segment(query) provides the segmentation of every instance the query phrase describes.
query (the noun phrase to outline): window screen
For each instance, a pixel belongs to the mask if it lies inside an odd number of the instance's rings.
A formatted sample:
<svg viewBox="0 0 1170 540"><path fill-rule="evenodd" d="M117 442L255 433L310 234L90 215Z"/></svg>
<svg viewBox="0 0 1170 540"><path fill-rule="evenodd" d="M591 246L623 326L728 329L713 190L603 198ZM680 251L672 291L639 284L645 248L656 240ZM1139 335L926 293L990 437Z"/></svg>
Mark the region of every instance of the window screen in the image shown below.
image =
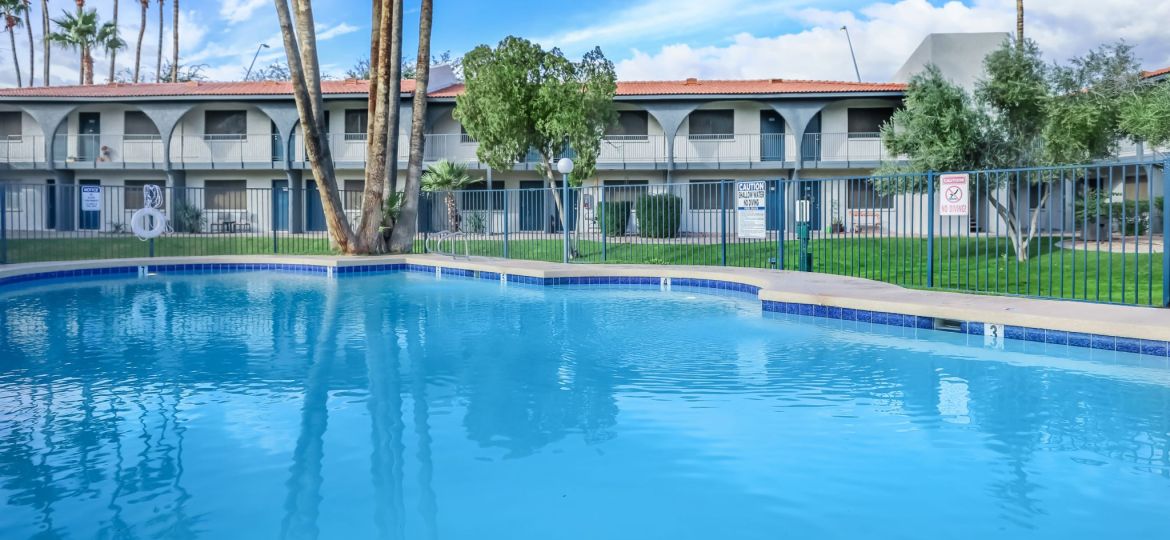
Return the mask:
<svg viewBox="0 0 1170 540"><path fill-rule="evenodd" d="M609 138L632 140L643 140L647 138L648 134L648 113L645 111L619 111L616 125L610 127L606 134Z"/></svg>
<svg viewBox="0 0 1170 540"><path fill-rule="evenodd" d="M18 111L13 111L9 112L0 112L0 141L14 139L19 140L22 135L22 121L21 117L22 113Z"/></svg>
<svg viewBox="0 0 1170 540"><path fill-rule="evenodd" d="M855 138L878 137L881 130L881 126L890 119L894 111L894 108L850 108L848 111L848 130L850 138Z"/></svg>
<svg viewBox="0 0 1170 540"><path fill-rule="evenodd" d="M604 197L606 201L620 202L623 201L634 202L639 195L647 194L648 190L645 186L649 183L647 180L605 180L602 185L606 188L604 191Z"/></svg>
<svg viewBox="0 0 1170 540"><path fill-rule="evenodd" d="M732 181L720 180L691 180L689 187L689 209L694 210L721 210L721 191L722 193L722 204L730 209L733 202L735 185Z"/></svg>
<svg viewBox="0 0 1170 540"><path fill-rule="evenodd" d="M689 117L689 137L693 139L718 139L731 138L734 132L734 110L699 110L691 113Z"/></svg>
<svg viewBox="0 0 1170 540"><path fill-rule="evenodd" d="M892 209L894 205L893 196L880 194L875 188L871 180L848 180L848 191L847 204L849 209Z"/></svg>
<svg viewBox="0 0 1170 540"><path fill-rule="evenodd" d="M140 111L126 111L124 114L124 121L123 132L127 140L155 139L159 138L159 131L155 125L146 114Z"/></svg>
<svg viewBox="0 0 1170 540"><path fill-rule="evenodd" d="M162 208L165 208L165 203L166 199L165 192L165 180L125 180L123 191L124 206L127 211L134 210L144 207L144 197L143 193L145 185L150 184L156 185L163 189L164 193L162 200Z"/></svg>
<svg viewBox="0 0 1170 540"><path fill-rule="evenodd" d="M350 141L355 141L366 140L367 135L366 131L367 127L368 111L365 109L347 109L345 112L345 140Z"/></svg>
<svg viewBox="0 0 1170 540"><path fill-rule="evenodd" d="M205 138L213 140L237 140L246 138L246 111L205 111L205 123L204 128Z"/></svg>
<svg viewBox="0 0 1170 540"><path fill-rule="evenodd" d="M217 180L206 182L205 191L205 207L210 210L247 210L246 180Z"/></svg>

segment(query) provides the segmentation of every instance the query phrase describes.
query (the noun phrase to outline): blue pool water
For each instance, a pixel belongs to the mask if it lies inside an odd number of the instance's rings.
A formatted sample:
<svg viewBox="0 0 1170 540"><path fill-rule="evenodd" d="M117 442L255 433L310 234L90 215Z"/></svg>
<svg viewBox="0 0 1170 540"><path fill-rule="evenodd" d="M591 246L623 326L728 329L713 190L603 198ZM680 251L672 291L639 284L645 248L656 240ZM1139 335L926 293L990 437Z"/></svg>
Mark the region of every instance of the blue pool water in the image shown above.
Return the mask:
<svg viewBox="0 0 1170 540"><path fill-rule="evenodd" d="M0 538L44 537L532 539L671 538L1157 538L1170 533L1170 372L1164 359L1012 342L1001 352L965 335L761 313L759 301L745 295L639 288L546 288L417 274L340 277L254 273L161 276L28 286L0 294Z"/></svg>

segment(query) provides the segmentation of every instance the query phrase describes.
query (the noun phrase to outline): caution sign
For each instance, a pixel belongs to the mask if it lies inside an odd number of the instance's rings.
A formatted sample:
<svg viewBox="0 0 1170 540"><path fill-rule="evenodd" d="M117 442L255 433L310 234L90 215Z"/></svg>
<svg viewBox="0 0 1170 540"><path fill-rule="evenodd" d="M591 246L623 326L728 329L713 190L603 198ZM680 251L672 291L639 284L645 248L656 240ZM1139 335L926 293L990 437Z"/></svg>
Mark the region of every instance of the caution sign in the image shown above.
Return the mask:
<svg viewBox="0 0 1170 540"><path fill-rule="evenodd" d="M766 238L766 181L742 181L736 183L736 228L739 238L762 239Z"/></svg>
<svg viewBox="0 0 1170 540"><path fill-rule="evenodd" d="M940 215L947 216L964 216L969 214L969 174L945 174L940 176L939 203Z"/></svg>

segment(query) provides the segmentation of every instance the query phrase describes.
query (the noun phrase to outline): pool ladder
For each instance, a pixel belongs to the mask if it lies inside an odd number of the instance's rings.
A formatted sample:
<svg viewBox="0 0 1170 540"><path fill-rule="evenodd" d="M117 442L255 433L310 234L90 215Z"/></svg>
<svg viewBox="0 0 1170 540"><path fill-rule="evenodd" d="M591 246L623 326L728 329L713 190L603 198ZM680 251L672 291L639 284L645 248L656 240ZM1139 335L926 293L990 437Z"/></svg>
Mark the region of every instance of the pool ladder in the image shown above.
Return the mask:
<svg viewBox="0 0 1170 540"><path fill-rule="evenodd" d="M470 244L468 234L461 232L455 232L443 231L433 238L427 238L426 245L427 252L435 253L452 257L453 258L470 258ZM458 250L460 241L462 241L463 251L462 257Z"/></svg>

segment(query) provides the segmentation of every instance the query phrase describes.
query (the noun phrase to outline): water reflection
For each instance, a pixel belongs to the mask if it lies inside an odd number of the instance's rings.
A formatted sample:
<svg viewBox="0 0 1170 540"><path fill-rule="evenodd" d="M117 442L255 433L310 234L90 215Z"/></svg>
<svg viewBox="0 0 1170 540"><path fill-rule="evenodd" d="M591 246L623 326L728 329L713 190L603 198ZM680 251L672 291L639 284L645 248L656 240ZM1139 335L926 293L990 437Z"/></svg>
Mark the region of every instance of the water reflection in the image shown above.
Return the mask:
<svg viewBox="0 0 1170 540"><path fill-rule="evenodd" d="M1152 496L1170 493L1170 389L1164 384L1134 382L1157 368L1133 366L1130 358L1083 360L1087 373L1048 367L1049 358L1020 352L991 353L945 337L928 344L910 330L766 320L737 300L699 304L680 294L650 299L633 292L587 298L568 292L412 280L410 289L373 282L287 278L270 282L237 275L183 281L97 283L71 291L0 296L0 537L198 537L238 534L292 538L374 537L388 539L491 536L517 505L526 509L531 528L512 531L515 537L534 537L565 515L610 517L580 524L581 536L604 537L619 523L657 522L668 513L646 499L684 500L691 490L738 504L706 510L805 534L849 537L848 523L810 523L825 510L816 497L898 493L948 485L931 474L955 474L957 460L972 470L963 482L985 496L966 508L975 515L982 501L992 507L986 530L1052 530L1051 517L1099 498L1069 499L1063 488L1084 470L1105 469L1129 490L1128 527L1141 527ZM882 475L872 464L905 467L894 451L903 449L925 461L911 476ZM253 416L243 436L231 435L231 411ZM711 531L690 512L680 518L695 536ZM896 537L924 535L938 530L889 527ZM1115 362L1125 377L1103 376L1100 366ZM287 440L288 444L260 444L248 438Z"/></svg>

